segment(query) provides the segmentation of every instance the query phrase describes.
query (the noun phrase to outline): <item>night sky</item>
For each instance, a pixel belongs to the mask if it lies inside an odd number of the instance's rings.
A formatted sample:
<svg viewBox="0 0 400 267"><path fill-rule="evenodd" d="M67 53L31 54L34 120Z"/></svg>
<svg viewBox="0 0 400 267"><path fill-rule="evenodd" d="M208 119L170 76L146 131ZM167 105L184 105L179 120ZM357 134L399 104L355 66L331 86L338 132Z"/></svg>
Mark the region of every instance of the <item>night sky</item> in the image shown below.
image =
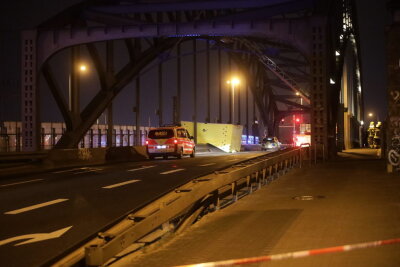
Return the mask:
<svg viewBox="0 0 400 267"><path fill-rule="evenodd" d="M17 83L18 75L17 71L19 63L18 52L18 48L15 44L18 39L18 30L28 28L32 28L61 11L66 7L74 4L80 2L79 0L52 0L30 1L17 1L8 1L2 4L0 11L0 94L0 120L20 120L19 100L20 96L18 82ZM386 8L386 1L377 0L373 1L356 0L359 24L362 67L362 73L365 109L365 114L370 112L377 113L381 120L386 117L387 109L386 75L385 50L385 35L384 30L386 25L390 22L389 18L389 14ZM128 110L133 110L131 105ZM369 120L365 115L366 122Z"/></svg>

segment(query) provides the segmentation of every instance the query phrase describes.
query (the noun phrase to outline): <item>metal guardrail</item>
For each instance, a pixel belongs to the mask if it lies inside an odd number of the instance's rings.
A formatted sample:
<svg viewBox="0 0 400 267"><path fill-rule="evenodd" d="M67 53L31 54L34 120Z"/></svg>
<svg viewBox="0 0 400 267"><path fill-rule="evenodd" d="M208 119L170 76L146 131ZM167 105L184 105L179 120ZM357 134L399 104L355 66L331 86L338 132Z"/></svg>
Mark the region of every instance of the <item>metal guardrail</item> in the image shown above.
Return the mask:
<svg viewBox="0 0 400 267"><path fill-rule="evenodd" d="M264 156L242 162L193 180L179 187L139 210L130 214L117 224L84 245L52 265L53 266L72 266L85 260L88 266L98 266L102 265L128 247L135 244L139 247L146 243L158 238L161 234L170 231L178 231L191 224L204 212L210 210L216 210L230 203L237 201L240 197L257 189L295 166L300 166L302 154L308 155L308 148L299 148L288 151L272 153Z"/></svg>

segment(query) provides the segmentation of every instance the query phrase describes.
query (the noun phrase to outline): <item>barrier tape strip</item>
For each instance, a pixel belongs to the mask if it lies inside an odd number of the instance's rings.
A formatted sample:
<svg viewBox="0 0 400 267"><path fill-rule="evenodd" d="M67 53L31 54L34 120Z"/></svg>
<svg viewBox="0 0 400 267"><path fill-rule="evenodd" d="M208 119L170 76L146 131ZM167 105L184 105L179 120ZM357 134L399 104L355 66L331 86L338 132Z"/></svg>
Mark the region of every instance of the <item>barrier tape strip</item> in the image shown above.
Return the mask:
<svg viewBox="0 0 400 267"><path fill-rule="evenodd" d="M299 258L311 256L315 255L326 254L337 252L344 252L357 249L361 249L386 245L400 243L400 238L391 239L361 243L339 246L333 247L329 247L320 249L308 250L293 252L271 255L267 256L255 257L239 259L235 259L222 261L194 264L175 266L178 267L213 267L228 266L249 264L261 262L266 262L270 261L287 259L292 258Z"/></svg>

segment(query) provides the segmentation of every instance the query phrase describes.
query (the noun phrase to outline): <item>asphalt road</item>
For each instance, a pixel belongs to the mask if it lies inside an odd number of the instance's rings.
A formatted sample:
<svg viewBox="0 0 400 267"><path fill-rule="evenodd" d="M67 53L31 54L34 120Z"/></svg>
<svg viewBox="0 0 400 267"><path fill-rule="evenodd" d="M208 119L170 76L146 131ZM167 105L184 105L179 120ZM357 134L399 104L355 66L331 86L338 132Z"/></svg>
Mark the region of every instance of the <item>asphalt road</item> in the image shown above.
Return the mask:
<svg viewBox="0 0 400 267"><path fill-rule="evenodd" d="M14 179L0 180L0 266L40 266L87 238L96 234L112 222L182 184L194 178L247 159L261 155L266 152L246 152L234 154L212 153L198 155L194 158L160 160L160 159L138 162L124 163L95 167L77 168Z"/></svg>

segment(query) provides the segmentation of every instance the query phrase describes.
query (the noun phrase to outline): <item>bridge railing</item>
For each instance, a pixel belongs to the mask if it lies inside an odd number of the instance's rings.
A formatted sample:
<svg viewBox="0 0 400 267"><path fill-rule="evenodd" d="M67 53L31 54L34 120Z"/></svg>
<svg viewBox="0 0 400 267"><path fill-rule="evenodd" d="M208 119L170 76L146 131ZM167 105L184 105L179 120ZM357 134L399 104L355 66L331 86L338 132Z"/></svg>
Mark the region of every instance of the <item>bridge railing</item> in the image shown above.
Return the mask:
<svg viewBox="0 0 400 267"><path fill-rule="evenodd" d="M21 122L7 121L2 123L5 126L0 126L0 152L18 152L22 150L22 145ZM44 122L41 126L41 150L48 150L53 148L66 130L64 123L52 123ZM88 148L107 147L107 133L108 129L107 125L101 124L95 124L89 130L78 145L79 148ZM136 133L135 126L121 125L114 125L112 136L113 144L111 145L119 147L136 145L134 141L136 137ZM141 144L144 144L146 139L149 127L141 127L140 131L140 135Z"/></svg>
<svg viewBox="0 0 400 267"><path fill-rule="evenodd" d="M202 215L212 211L217 210L236 201L243 196L249 194L267 184L292 168L299 165L303 154L308 154L308 148L296 148L269 154L253 159L244 161L204 176L196 178L191 181L180 186L140 209L133 212L106 231L98 234L98 237L88 242L57 262L55 266L70 266L79 262L82 263L84 258L88 266L97 266L102 265L128 247L134 249L158 239L167 232L175 231L181 231L186 227L194 223Z"/></svg>

